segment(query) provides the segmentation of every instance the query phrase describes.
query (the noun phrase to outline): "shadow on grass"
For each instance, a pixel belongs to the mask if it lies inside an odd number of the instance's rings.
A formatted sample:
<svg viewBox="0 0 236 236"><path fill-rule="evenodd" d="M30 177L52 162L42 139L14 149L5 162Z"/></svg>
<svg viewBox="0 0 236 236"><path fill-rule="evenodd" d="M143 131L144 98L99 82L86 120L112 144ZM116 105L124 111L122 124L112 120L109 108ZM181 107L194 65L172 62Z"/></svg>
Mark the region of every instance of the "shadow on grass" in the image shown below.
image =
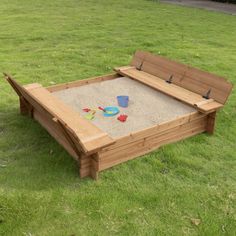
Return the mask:
<svg viewBox="0 0 236 236"><path fill-rule="evenodd" d="M42 190L50 188L50 189L64 187L73 184L78 184L82 181L79 177L78 167L76 161L55 141L40 124L26 116L22 116L13 109L2 115L3 126L1 128L0 146L3 153L0 158L0 164L2 164L0 180L1 186L7 189L19 189Z"/></svg>

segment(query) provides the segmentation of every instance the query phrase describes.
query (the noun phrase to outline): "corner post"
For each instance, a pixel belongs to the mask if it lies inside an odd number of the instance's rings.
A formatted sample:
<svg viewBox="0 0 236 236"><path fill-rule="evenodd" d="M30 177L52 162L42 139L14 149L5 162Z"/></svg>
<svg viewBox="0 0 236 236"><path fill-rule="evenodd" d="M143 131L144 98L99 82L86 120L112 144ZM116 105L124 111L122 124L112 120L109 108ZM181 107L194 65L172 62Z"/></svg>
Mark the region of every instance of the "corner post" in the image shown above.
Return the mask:
<svg viewBox="0 0 236 236"><path fill-rule="evenodd" d="M82 154L79 159L79 169L80 177L82 178L86 177L90 177L96 180L98 179L99 165L99 158L97 154L93 154L89 156Z"/></svg>
<svg viewBox="0 0 236 236"><path fill-rule="evenodd" d="M207 118L206 131L207 133L212 134L214 133L215 124L216 116L216 111L215 111L211 113L210 113Z"/></svg>

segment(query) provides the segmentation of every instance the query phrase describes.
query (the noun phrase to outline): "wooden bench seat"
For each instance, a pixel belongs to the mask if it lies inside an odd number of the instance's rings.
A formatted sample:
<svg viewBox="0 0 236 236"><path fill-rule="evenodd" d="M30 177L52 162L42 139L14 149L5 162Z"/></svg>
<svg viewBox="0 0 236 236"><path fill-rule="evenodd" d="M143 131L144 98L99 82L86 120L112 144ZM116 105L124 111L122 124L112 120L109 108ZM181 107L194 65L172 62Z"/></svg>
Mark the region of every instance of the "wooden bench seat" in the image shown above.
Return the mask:
<svg viewBox="0 0 236 236"><path fill-rule="evenodd" d="M120 74L124 76L127 76L140 82L145 84L174 98L181 101L194 107L201 112L205 113L209 113L218 109L222 107L223 105L217 102L212 99L206 99L202 97L202 96L198 94L176 85L172 83L168 83L164 80L158 77L145 72L137 70L135 67L131 66L127 66L123 67L115 68L115 71Z"/></svg>

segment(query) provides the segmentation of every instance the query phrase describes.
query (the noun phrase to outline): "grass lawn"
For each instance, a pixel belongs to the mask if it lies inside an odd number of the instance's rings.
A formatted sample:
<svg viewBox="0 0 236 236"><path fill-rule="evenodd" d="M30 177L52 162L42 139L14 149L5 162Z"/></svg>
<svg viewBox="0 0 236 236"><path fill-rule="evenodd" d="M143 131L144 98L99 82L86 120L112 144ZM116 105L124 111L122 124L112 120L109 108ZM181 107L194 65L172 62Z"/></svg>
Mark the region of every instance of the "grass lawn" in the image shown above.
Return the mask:
<svg viewBox="0 0 236 236"><path fill-rule="evenodd" d="M10 87L4 80L0 80L0 235L24 235L28 236L63 235L187 235L236 235L236 91L232 93L226 106L218 113L216 131L213 136L202 134L177 143L165 146L150 154L110 169L100 174L100 179L96 182L89 179L79 180L76 164L72 159L40 125L27 117L19 116L18 105L18 98ZM114 66L127 65L136 49L148 50L156 54L160 54L226 77L236 85L236 17L202 10L163 4L149 0L83 0L53 0L49 1L39 0L0 0L0 71L10 72L21 84L37 82L46 86L50 84L76 80L111 72Z"/></svg>

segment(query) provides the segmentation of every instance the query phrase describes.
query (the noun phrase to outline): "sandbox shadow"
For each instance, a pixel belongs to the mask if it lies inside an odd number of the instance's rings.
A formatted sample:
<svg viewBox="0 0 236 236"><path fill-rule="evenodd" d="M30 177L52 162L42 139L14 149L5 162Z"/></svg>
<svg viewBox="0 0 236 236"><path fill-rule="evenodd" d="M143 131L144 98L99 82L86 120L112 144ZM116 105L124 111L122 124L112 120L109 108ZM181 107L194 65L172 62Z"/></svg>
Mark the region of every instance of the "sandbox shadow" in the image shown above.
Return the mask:
<svg viewBox="0 0 236 236"><path fill-rule="evenodd" d="M15 109L11 109L9 113L2 113L3 128L4 132L1 139L4 144L3 150L4 154L0 159L4 164L1 170L1 176L0 180L2 188L11 189L25 189L35 191L49 189L69 188L72 186L79 186L82 180L80 178L78 165L74 159L70 156L40 124L26 116L21 116ZM88 178L82 181L86 183L90 179Z"/></svg>

